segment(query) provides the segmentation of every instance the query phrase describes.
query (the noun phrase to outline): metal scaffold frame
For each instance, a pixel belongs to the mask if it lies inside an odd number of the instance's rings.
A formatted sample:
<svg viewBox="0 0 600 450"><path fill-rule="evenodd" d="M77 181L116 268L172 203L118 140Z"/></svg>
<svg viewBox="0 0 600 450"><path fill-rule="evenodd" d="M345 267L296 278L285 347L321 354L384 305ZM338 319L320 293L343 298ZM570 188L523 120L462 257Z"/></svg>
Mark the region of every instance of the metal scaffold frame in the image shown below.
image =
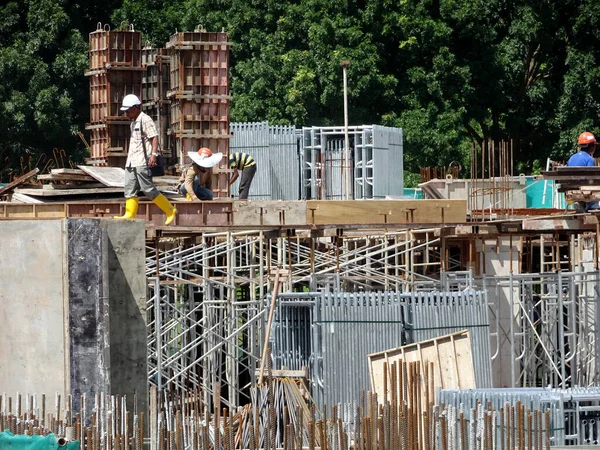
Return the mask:
<svg viewBox="0 0 600 450"><path fill-rule="evenodd" d="M563 388L592 385L600 381L600 374L596 359L600 342L598 335L600 279L598 272L549 272L475 278L470 270L456 270L458 255L448 256L448 243L432 229L415 230L334 232L324 237L324 230L289 235L280 230L207 233L188 239L157 240L147 250L147 275L150 280L148 297L149 381L161 389L186 391L200 389L210 405L213 386L220 385L224 403L232 408L250 402L249 389L256 381L265 335L274 272L282 269L279 285L283 294L336 292L345 293L393 292L404 293L427 291L455 292L471 289L486 290L489 300L489 322L494 384L515 387L553 386Z"/></svg>
<svg viewBox="0 0 600 450"><path fill-rule="evenodd" d="M558 272L535 274L512 274L507 277L484 277L484 285L490 294L490 320L493 326L492 343L496 347L492 359L498 357L503 343L510 348L510 387L539 387L550 386L564 388L575 386L594 386L600 381L600 373L597 360L600 343L598 326L600 313L598 306L600 291L600 276L598 272L583 272L579 273Z"/></svg>
<svg viewBox="0 0 600 450"><path fill-rule="evenodd" d="M168 242L148 247L146 271L150 281L147 306L148 318L148 341L149 381L161 389L187 390L201 388L209 402L218 381L225 390L223 402L231 407L247 403L249 386L256 381L256 370L264 337L266 314L266 301L270 287L272 268L290 269L281 281L283 293L303 290L328 291L335 287L350 291L389 290L403 292L416 283L433 284L435 279L424 273L431 271L434 257L422 257L426 253L439 254L439 239L428 233L414 234L408 230L370 236L307 237L271 235L261 231L215 233L202 235L198 243Z"/></svg>

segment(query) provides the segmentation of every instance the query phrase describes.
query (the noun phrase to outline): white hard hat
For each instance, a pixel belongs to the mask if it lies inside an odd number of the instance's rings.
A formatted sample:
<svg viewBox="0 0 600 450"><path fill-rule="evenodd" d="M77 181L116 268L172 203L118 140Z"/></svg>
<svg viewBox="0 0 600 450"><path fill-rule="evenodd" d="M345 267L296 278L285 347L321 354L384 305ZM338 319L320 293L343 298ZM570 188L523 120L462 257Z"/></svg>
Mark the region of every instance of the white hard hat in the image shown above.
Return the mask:
<svg viewBox="0 0 600 450"><path fill-rule="evenodd" d="M140 99L135 95L133 94L128 94L123 98L121 110L125 111L136 105L140 105L141 103Z"/></svg>

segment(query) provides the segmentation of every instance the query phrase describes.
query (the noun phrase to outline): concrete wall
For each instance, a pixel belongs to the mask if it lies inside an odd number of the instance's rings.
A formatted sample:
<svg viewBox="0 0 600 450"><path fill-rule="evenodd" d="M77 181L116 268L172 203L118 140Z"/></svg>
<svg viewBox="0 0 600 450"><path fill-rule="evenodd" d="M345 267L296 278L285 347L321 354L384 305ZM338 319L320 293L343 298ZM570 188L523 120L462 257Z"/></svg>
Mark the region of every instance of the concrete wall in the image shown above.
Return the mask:
<svg viewBox="0 0 600 450"><path fill-rule="evenodd" d="M107 219L65 219L42 221L30 220L0 221L0 390L7 392L34 392L52 395L56 392L73 395L74 407L79 408L80 394L88 394L87 408L93 407L93 394L100 392L127 395L130 401L137 392L138 408L145 408L147 381L145 242L144 221L118 221Z"/></svg>
<svg viewBox="0 0 600 450"><path fill-rule="evenodd" d="M65 221L20 221L0 221L0 391L14 394L18 391L25 393L42 392L52 396L56 392L65 393L68 388L65 322L67 297L66 292L66 281L63 275L66 271Z"/></svg>
<svg viewBox="0 0 600 450"><path fill-rule="evenodd" d="M467 208L469 212L474 209L489 209L491 204L493 208L527 208L526 176L521 177L514 177L508 181L498 178L493 184L488 178L483 182L480 180L472 181L468 179L452 179L454 178L432 180L424 184L433 187L444 199L468 199ZM507 186L509 190L504 190Z"/></svg>
<svg viewBox="0 0 600 450"><path fill-rule="evenodd" d="M490 332L498 334L498 337L490 340L492 357L497 351L497 356L492 362L493 383L495 387L512 387L512 380L511 373L518 374L518 362L515 364L515 357L512 353L510 342L510 326L515 311L511 310L510 295L510 288L506 286L488 286L488 301L494 304L497 317L490 314ZM483 241L477 241L477 249L481 256L480 261L485 260L485 275L490 276L509 276L511 269L511 247L509 238L501 238ZM521 250L521 244L519 239L513 239L512 246L512 268L513 274L519 274L519 257ZM518 288L512 293L515 299L518 295Z"/></svg>

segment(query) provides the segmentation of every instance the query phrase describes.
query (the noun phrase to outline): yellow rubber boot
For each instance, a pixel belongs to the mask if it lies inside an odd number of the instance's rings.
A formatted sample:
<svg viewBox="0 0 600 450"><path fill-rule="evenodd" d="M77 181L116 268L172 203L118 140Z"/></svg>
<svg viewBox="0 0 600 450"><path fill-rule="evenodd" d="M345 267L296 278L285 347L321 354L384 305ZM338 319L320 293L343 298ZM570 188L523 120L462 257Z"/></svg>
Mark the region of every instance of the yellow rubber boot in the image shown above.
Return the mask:
<svg viewBox="0 0 600 450"><path fill-rule="evenodd" d="M120 216L114 216L115 219L130 219L135 218L137 214L138 208L139 199L136 197L132 197L134 198L127 198L126 201L126 205L125 207L126 211L124 215Z"/></svg>
<svg viewBox="0 0 600 450"><path fill-rule="evenodd" d="M175 218L175 215L177 211L176 209L168 200L163 194L160 194L152 201L165 213L166 217L165 225L171 224Z"/></svg>

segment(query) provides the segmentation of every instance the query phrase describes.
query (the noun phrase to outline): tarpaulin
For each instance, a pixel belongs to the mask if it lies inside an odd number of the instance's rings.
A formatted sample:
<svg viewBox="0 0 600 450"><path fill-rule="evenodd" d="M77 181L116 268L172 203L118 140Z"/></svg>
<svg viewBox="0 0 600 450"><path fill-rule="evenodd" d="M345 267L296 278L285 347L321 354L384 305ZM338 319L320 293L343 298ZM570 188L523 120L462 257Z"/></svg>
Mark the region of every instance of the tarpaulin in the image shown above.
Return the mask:
<svg viewBox="0 0 600 450"><path fill-rule="evenodd" d="M59 446L56 436L53 434L42 436L15 435L8 431L0 432L0 450L79 450L79 441L69 442L62 446Z"/></svg>

